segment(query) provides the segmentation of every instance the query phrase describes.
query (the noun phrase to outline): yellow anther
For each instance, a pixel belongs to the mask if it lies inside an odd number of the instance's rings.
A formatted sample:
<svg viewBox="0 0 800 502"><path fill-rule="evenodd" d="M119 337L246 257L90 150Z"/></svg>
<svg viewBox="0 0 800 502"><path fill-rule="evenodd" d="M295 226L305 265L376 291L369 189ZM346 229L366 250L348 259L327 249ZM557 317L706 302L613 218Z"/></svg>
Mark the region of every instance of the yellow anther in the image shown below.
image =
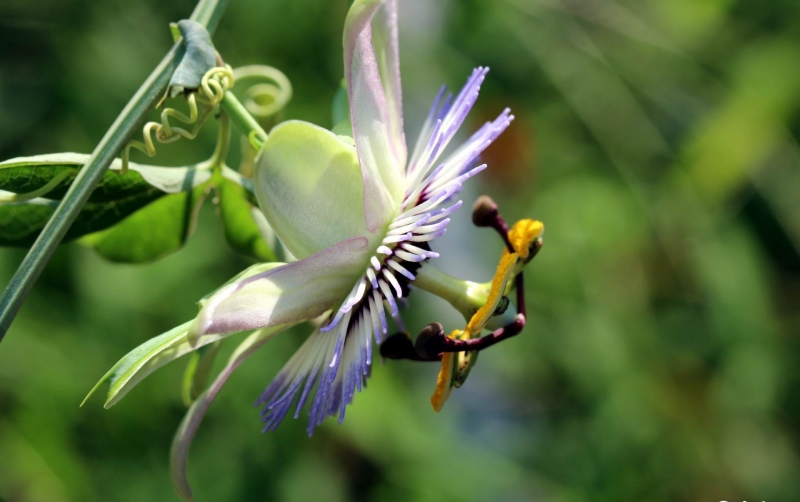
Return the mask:
<svg viewBox="0 0 800 502"><path fill-rule="evenodd" d="M435 412L440 412L444 404L448 399L451 393L454 364L454 353L447 352L442 354L442 365L438 376L435 390L431 398L431 403ZM457 338L462 334L462 330L455 330L448 336L451 338Z"/></svg>
<svg viewBox="0 0 800 502"><path fill-rule="evenodd" d="M508 233L508 237L511 244L516 252L524 260L528 258L531 244L543 234L544 226L542 222L536 220L526 219L517 221Z"/></svg>
<svg viewBox="0 0 800 502"><path fill-rule="evenodd" d="M472 317L464 330L455 330L448 337L466 340L481 332L489 320L494 314L505 292L507 283L513 275L520 256L516 253L505 253L502 257L495 273L486 302ZM439 412L449 397L453 386L454 371L456 364L464 365L464 353L444 352L442 356L442 365L437 378L436 388L430 400L435 412Z"/></svg>
<svg viewBox="0 0 800 502"><path fill-rule="evenodd" d="M465 330L465 338L468 339L482 331L486 324L494 314L505 292L507 283L511 278L514 272L516 264L519 258L518 253L505 253L502 257L499 263L492 281L490 291L486 301L482 307L472 316Z"/></svg>

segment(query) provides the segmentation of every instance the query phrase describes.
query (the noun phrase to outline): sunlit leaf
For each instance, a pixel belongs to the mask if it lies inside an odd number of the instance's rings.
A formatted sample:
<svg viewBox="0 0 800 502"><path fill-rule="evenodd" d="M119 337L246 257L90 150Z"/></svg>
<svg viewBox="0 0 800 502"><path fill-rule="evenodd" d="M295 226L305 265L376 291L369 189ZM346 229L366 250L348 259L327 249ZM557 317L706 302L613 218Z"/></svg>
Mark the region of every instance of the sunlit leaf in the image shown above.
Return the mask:
<svg viewBox="0 0 800 502"><path fill-rule="evenodd" d="M137 263L155 260L177 251L185 244L195 227L197 213L206 193L206 186L199 186L190 191L165 196L134 213L113 227L84 237L83 242L92 247L101 255L111 261L130 263Z"/></svg>
<svg viewBox="0 0 800 502"><path fill-rule="evenodd" d="M228 243L237 251L262 261L275 261L276 256L273 250L265 240L255 219L254 211L259 211L247 200L247 189L225 178L219 185L220 199L219 208L225 234Z"/></svg>
<svg viewBox="0 0 800 502"><path fill-rule="evenodd" d="M0 246L28 246L34 241L55 210L59 200L64 194L80 168L90 157L85 154L63 153L14 159L0 163L0 200L47 190L33 198L17 202L0 202ZM177 168L169 168L131 164L128 173L120 174L121 162L117 159L106 173L66 235L65 241L108 228L156 200L171 194L179 195L207 182L212 174L201 165Z"/></svg>

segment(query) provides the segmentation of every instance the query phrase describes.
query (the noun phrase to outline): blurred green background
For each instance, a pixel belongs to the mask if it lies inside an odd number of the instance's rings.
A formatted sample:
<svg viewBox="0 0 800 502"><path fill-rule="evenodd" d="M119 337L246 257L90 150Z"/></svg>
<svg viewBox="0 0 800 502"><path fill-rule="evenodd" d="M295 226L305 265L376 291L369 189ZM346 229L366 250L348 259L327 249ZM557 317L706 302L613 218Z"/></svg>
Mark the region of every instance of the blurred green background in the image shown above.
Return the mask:
<svg viewBox="0 0 800 502"><path fill-rule="evenodd" d="M530 267L526 284L530 322L523 334L484 353L468 382L437 415L428 404L438 368L414 362L376 364L368 391L357 396L342 426L329 419L310 440L305 433L306 415L262 436L253 402L309 330L303 326L272 341L238 370L211 408L193 446L189 468L198 501L687 501L800 500L800 147L800 3L789 0L400 0L401 50L407 135L411 143L440 84L458 90L474 66L492 67L463 135L510 106L518 119L484 155L490 166L461 196L468 206L480 192L492 195L509 221L530 216L546 222L545 247ZM0 501L177 501L169 481L167 449L185 410L180 398L181 360L154 374L108 411L97 397L79 409L83 396L114 362L138 344L194 316L194 302L251 263L228 249L208 200L195 234L183 250L155 264L112 265L76 243L60 247L0 348ZM189 15L191 0L3 0L0 8L0 158L64 151L89 152L170 44L167 24ZM278 67L292 80L296 94L285 115L330 127L330 103L342 73L341 38L346 0L232 0L214 41L233 66L263 62ZM488 231L471 228L466 207L434 247L444 257L432 264L467 279L489 280L502 246ZM435 320L452 330L463 322L446 304L416 292L405 318L412 332ZM213 152L214 126L210 123L199 140L160 147L155 163L179 166L205 159ZM6 284L25 252L1 249L0 284Z"/></svg>

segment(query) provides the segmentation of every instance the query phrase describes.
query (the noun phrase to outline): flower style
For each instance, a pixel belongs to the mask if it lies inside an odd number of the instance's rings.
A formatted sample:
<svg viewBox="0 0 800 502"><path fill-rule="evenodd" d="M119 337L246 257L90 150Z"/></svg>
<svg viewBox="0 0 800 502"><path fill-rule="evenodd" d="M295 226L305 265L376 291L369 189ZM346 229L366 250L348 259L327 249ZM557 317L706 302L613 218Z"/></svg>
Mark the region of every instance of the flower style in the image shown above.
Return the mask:
<svg viewBox="0 0 800 502"><path fill-rule="evenodd" d="M514 120L508 109L478 130L470 139L446 157L442 155L474 104L488 69L476 68L455 100L443 87L436 98L408 162L404 135L397 40L396 0L356 0L347 17L344 34L345 68L353 137L339 135L310 123L289 120L273 129L261 150L254 176L257 197L264 214L285 246L299 261L229 284L209 299L190 330L190 338L275 326L312 319L334 309L280 372L258 401L266 430L274 429L284 418L298 395L295 418L308 401L315 384L317 389L310 404L309 435L327 416L338 415L340 422L355 393L363 388L372 363L372 336L379 345L388 333L388 317L398 318L398 300L407 296L420 264L439 255L430 250L429 243L446 231L450 215L461 206L461 201L447 203L465 181L483 170L487 165L473 166L475 159Z"/></svg>

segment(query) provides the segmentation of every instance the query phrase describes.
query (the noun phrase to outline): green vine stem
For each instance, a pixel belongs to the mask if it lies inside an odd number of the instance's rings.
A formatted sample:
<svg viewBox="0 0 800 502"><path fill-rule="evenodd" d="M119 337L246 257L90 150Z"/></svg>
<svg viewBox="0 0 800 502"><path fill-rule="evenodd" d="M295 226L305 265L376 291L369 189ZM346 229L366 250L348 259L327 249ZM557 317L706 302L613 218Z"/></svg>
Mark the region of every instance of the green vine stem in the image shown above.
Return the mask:
<svg viewBox="0 0 800 502"><path fill-rule="evenodd" d="M226 92L222 100L220 106L226 113L230 115L234 125L247 137L253 147L258 151L266 140L267 134L252 115L247 110L243 104L236 98L232 92Z"/></svg>
<svg viewBox="0 0 800 502"><path fill-rule="evenodd" d="M50 258L93 191L116 156L121 152L149 110L162 96L185 51L183 44L178 42L170 50L138 90L109 129L75 179L61 202L22 262L0 298L0 342L4 337L21 306ZM227 4L227 0L200 0L189 18L202 24L213 34Z"/></svg>
<svg viewBox="0 0 800 502"><path fill-rule="evenodd" d="M231 123L230 116L223 111L221 111L217 122L218 134L215 150L209 162L209 167L212 169L220 169L225 165L225 161L227 157L230 145L231 135Z"/></svg>

